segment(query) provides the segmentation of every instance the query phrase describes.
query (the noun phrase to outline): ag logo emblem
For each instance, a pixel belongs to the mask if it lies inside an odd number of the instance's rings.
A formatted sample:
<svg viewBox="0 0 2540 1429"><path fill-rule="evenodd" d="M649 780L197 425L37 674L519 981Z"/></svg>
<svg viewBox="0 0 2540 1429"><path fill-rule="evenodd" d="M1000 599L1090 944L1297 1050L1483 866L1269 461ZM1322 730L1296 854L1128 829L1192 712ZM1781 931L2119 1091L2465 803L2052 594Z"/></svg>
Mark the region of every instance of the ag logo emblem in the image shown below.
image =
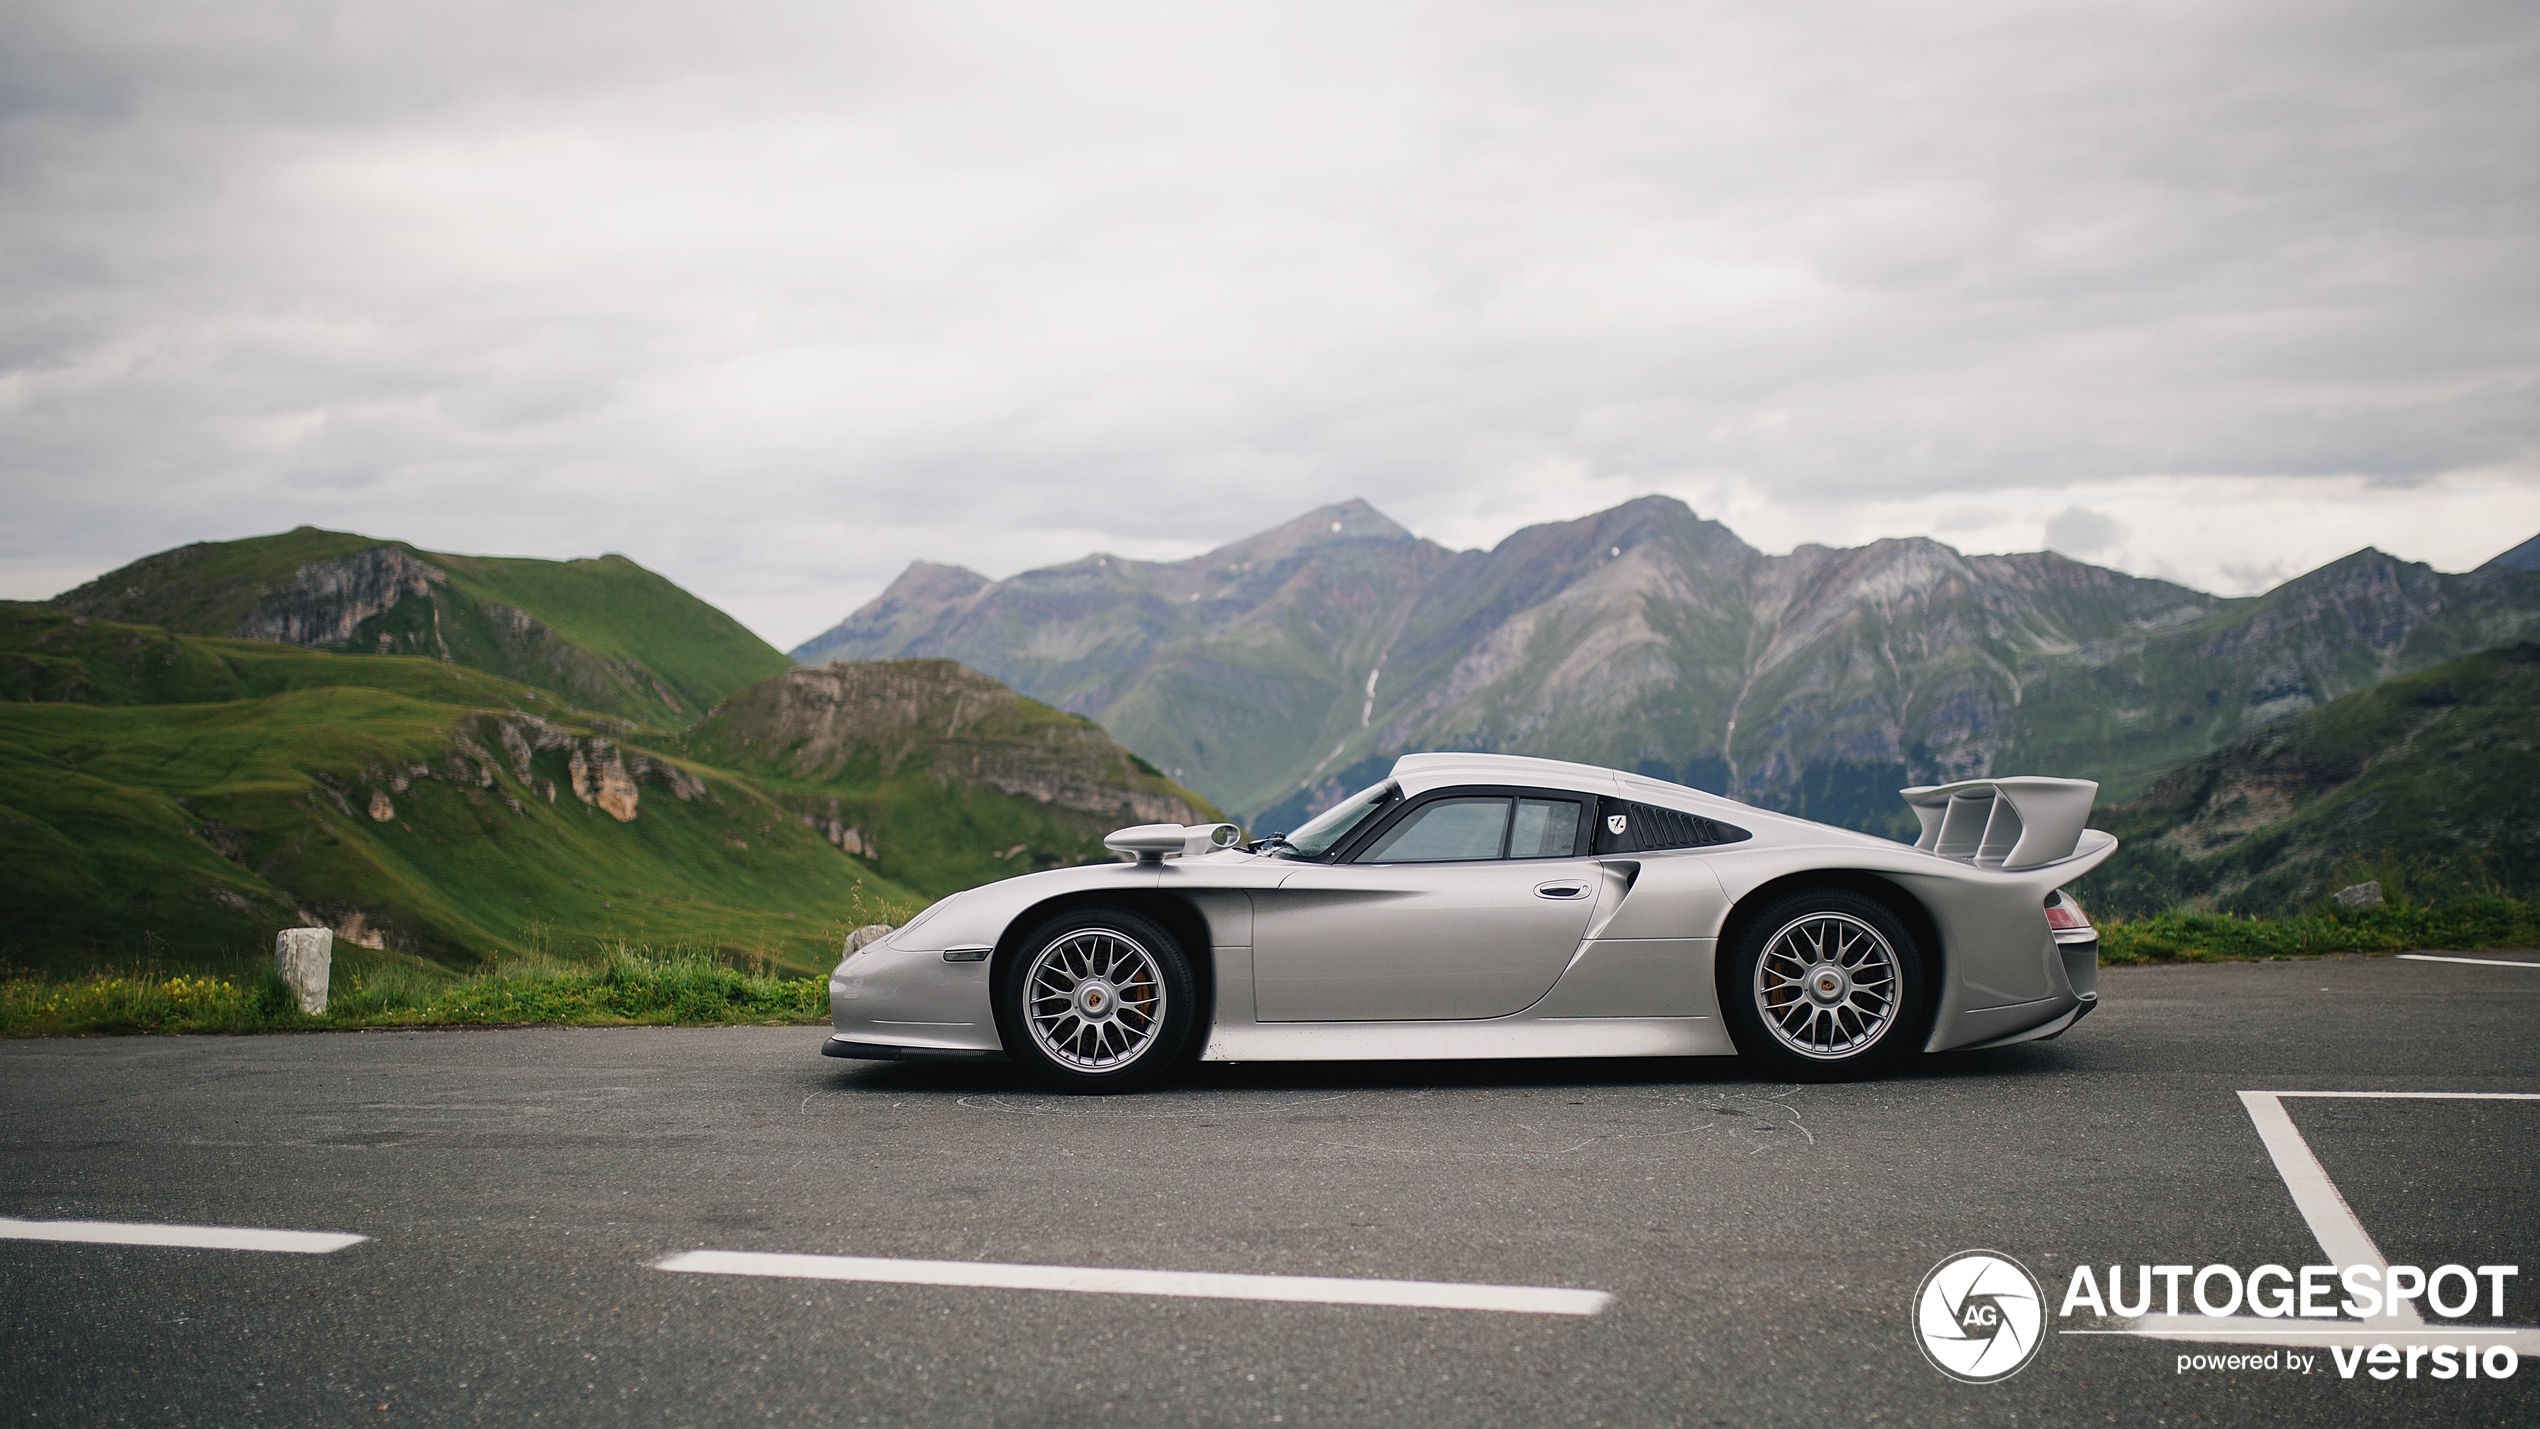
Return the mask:
<svg viewBox="0 0 2540 1429"><path fill-rule="evenodd" d="M2042 1286L2017 1260L1990 1251L1970 1250L1949 1257L1928 1273L1916 1292L1913 1309L1916 1340L1931 1363L1943 1373L1962 1382L1982 1384L2005 1380L2027 1366L2041 1347L2044 1317Z"/></svg>
<svg viewBox="0 0 2540 1429"><path fill-rule="evenodd" d="M1627 828L1627 816L1619 814L1607 816L1605 822L1610 834L1621 836Z"/></svg>

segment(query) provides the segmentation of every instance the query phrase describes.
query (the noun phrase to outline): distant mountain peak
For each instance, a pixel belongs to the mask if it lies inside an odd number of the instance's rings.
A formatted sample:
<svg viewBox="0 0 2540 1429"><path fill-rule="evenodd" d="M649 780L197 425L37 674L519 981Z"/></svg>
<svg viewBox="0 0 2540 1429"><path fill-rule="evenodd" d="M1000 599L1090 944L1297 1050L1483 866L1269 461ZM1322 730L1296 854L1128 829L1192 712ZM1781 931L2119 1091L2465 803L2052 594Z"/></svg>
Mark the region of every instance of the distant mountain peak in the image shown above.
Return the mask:
<svg viewBox="0 0 2540 1429"><path fill-rule="evenodd" d="M963 567L914 559L883 593L879 601L945 601L961 599L992 583L989 578Z"/></svg>
<svg viewBox="0 0 2540 1429"><path fill-rule="evenodd" d="M1315 547L1336 542L1363 539L1407 541L1415 537L1363 499L1355 498L1345 502L1319 507L1281 525L1216 548L1200 559L1210 563L1275 561Z"/></svg>
<svg viewBox="0 0 2540 1429"><path fill-rule="evenodd" d="M2484 570L2494 569L2540 571L2540 534L2531 538L2491 559L2478 569Z"/></svg>

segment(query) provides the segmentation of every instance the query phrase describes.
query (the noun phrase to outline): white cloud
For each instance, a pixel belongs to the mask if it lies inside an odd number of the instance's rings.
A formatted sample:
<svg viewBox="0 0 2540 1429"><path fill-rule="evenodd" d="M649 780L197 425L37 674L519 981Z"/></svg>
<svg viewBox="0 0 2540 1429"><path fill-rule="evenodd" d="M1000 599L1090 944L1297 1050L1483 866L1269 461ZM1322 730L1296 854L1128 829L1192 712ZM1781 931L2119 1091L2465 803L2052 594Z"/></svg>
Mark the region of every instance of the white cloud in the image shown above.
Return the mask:
<svg viewBox="0 0 2540 1429"><path fill-rule="evenodd" d="M1178 556L1355 494L1459 546L1664 489L1769 548L1929 532L1971 549L2032 548L2056 513L2086 508L2129 530L2093 558L2235 591L2369 543L2457 569L2540 529L2540 189L2531 176L2540 16L2508 5L2025 6L931 5L558 8L263 4L113 10L29 1L0 22L0 593L39 597L151 549L315 521L461 550L634 554L790 645L868 597L913 555L1005 572L1094 550Z"/></svg>
<svg viewBox="0 0 2540 1429"><path fill-rule="evenodd" d="M2076 505L2068 507L2046 521L2043 532L2046 548L2068 555L2086 558L2119 546L2132 532L2126 524L2102 512Z"/></svg>

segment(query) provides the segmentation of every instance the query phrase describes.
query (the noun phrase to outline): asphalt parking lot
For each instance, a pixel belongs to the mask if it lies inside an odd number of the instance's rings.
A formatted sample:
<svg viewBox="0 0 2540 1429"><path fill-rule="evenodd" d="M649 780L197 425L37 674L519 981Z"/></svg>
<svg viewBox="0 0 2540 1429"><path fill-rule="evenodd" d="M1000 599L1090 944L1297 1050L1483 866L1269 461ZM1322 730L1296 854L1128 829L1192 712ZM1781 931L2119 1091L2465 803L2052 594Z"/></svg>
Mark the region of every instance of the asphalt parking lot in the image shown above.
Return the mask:
<svg viewBox="0 0 2540 1429"><path fill-rule="evenodd" d="M1167 1091L1118 1100L1047 1097L1003 1070L823 1061L819 1029L629 1029L43 1041L0 1044L0 1218L340 1231L368 1238L325 1255L0 1239L0 1414L9 1423L1696 1425L2042 1423L2528 1424L2540 1420L2540 1364L2502 1380L2342 1378L2321 1351L2312 1371L2178 1372L2179 1341L2049 1333L2029 1367L1997 1385L1957 1384L1925 1362L1908 1319L1918 1281L1951 1252L1985 1246L2019 1258L2058 1296L2076 1264L2313 1264L2324 1255L2240 1091L2540 1092L2540 954L2495 954L2533 967L2364 959L2108 970L2102 1010L2060 1042L1938 1058L1891 1082L1806 1087L1755 1080L1735 1061L1206 1067ZM2350 1213L2393 1263L2515 1264L2506 1320L2540 1324L2540 1101L2308 1099L2281 1102ZM657 1263L696 1250L1597 1289L1611 1304L1577 1315L671 1273Z"/></svg>

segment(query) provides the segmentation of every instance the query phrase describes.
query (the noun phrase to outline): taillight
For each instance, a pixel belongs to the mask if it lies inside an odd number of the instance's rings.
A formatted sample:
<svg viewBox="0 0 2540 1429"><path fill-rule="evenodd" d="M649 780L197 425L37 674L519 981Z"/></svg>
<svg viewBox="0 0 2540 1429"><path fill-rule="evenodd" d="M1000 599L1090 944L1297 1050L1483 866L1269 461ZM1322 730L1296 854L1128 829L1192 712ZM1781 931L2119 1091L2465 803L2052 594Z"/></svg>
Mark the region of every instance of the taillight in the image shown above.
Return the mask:
<svg viewBox="0 0 2540 1429"><path fill-rule="evenodd" d="M2077 905L2067 900L2059 899L2045 907L2046 918L2050 929L2061 931L2078 931L2089 930L2092 925Z"/></svg>

